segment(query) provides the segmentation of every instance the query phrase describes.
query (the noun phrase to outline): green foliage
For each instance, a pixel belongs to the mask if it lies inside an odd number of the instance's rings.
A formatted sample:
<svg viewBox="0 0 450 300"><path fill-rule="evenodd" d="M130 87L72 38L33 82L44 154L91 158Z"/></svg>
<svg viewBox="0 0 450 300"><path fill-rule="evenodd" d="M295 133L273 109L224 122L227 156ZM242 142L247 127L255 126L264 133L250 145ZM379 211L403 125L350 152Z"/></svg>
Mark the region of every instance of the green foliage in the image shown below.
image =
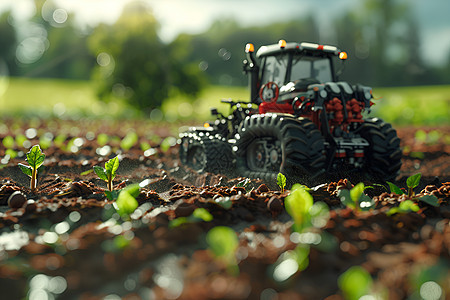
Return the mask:
<svg viewBox="0 0 450 300"><path fill-rule="evenodd" d="M393 183L388 181L386 181L390 188L390 192L398 195L402 195L404 194L402 190L397 186Z"/></svg>
<svg viewBox="0 0 450 300"><path fill-rule="evenodd" d="M45 161L45 154L42 153L39 145L35 145L27 152L26 156L26 160L29 165L28 166L23 164L19 163L19 167L23 173L32 178L29 180L31 181L30 186L31 191L34 192L36 189L37 181L37 177L38 173L42 170L44 159Z"/></svg>
<svg viewBox="0 0 450 300"><path fill-rule="evenodd" d="M435 207L439 207L440 206L439 201L437 197L433 195L425 195L417 199L428 204Z"/></svg>
<svg viewBox="0 0 450 300"><path fill-rule="evenodd" d="M177 227L183 224L200 222L202 221L209 222L213 220L213 217L206 209L202 208L198 208L194 210L194 211L191 216L185 217L181 217L174 219L170 221L169 226L170 227L172 228Z"/></svg>
<svg viewBox="0 0 450 300"><path fill-rule="evenodd" d="M209 231L206 236L206 240L210 250L216 257L224 262L227 266L229 272L234 275L238 275L239 271L236 260L235 253L239 245L239 241L235 232L231 228L223 226L216 226Z"/></svg>
<svg viewBox="0 0 450 300"><path fill-rule="evenodd" d="M353 266L341 275L338 279L338 285L344 295L345 299L350 300L357 300L364 296L369 294L371 290L373 285L373 281L369 273L363 268L359 266Z"/></svg>
<svg viewBox="0 0 450 300"><path fill-rule="evenodd" d="M408 192L408 196L412 197L414 193L413 189L419 185L421 177L421 173L420 173L413 175L407 178L407 182Z"/></svg>
<svg viewBox="0 0 450 300"><path fill-rule="evenodd" d="M351 208L357 211L360 210L366 211L372 209L375 205L374 201L370 197L363 193L365 189L364 183L359 183L350 190L344 189L338 191L338 197L340 197L341 202L346 206Z"/></svg>
<svg viewBox="0 0 450 300"><path fill-rule="evenodd" d="M121 217L126 217L133 213L136 209L138 207L138 203L136 199L136 198L139 194L139 186L138 184L134 184L127 187L121 190L116 201L114 206Z"/></svg>
<svg viewBox="0 0 450 300"><path fill-rule="evenodd" d="M397 213L402 213L415 212L419 211L419 208L417 204L410 200L404 200L406 201L402 201L398 207L394 207L390 209L385 214L389 216Z"/></svg>
<svg viewBox="0 0 450 300"><path fill-rule="evenodd" d="M286 179L285 175L281 174L283 173L278 173L277 178L277 184L280 188L282 193L284 193L285 185L286 187Z"/></svg>
<svg viewBox="0 0 450 300"><path fill-rule="evenodd" d="M93 72L93 77L97 83L97 91L100 98L107 101L111 99L120 99L141 110L147 110L161 106L163 100L169 96L172 86L178 87L177 92L195 94L199 91L201 85L199 84L200 72L198 68L194 69L187 64L183 65L179 62L178 57L172 56L172 52L170 47L162 43L157 34L158 23L147 7L134 1L124 8L123 12L119 19L112 25L100 24L94 31L88 41L92 53L96 56L99 64Z"/></svg>
<svg viewBox="0 0 450 300"><path fill-rule="evenodd" d="M100 179L107 182L109 191L113 190L112 180L113 181L116 175L116 172L119 166L119 161L118 156L117 156L105 162L105 168L103 168L99 166L95 166L93 167L94 171Z"/></svg>
<svg viewBox="0 0 450 300"><path fill-rule="evenodd" d="M286 197L284 202L285 208L289 215L293 218L294 222L294 231L301 232L306 225L309 224L311 218L309 212L310 209L313 205L313 198L307 190L306 187L297 184L293 186L290 194Z"/></svg>
<svg viewBox="0 0 450 300"><path fill-rule="evenodd" d="M5 136L7 137L3 138L2 142L5 148L8 149L13 149L15 145L15 141L13 137L11 136Z"/></svg>
<svg viewBox="0 0 450 300"><path fill-rule="evenodd" d="M135 131L131 131L126 134L126 135L122 140L120 144L120 146L123 150L127 151L132 147L138 142L138 136Z"/></svg>

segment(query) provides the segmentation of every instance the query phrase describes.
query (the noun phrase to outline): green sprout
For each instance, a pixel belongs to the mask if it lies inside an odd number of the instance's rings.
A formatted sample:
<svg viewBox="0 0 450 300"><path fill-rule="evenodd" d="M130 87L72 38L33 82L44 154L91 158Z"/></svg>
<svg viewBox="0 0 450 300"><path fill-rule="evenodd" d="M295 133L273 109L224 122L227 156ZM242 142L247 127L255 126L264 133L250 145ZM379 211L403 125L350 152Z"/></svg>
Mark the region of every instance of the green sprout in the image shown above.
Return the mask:
<svg viewBox="0 0 450 300"><path fill-rule="evenodd" d="M419 208L417 204L410 200L405 200L400 203L398 207L394 207L390 209L385 214L389 216L397 213L402 213L415 212L419 211Z"/></svg>
<svg viewBox="0 0 450 300"><path fill-rule="evenodd" d="M138 184L134 184L129 186L120 191L120 192L115 203L114 202L114 207L119 215L122 217L127 217L135 211L138 206L138 202L135 198L139 196L140 190Z"/></svg>
<svg viewBox="0 0 450 300"><path fill-rule="evenodd" d="M373 281L368 271L363 268L359 266L353 266L341 275L338 279L338 284L340 288L344 295L345 299L352 300L356 300L360 299L364 296L370 294L373 285Z"/></svg>
<svg viewBox="0 0 450 300"><path fill-rule="evenodd" d="M171 228L177 227L183 225L181 224L192 223L200 222L202 221L209 222L213 220L213 216L204 208L196 208L190 216L186 217L181 217L174 219L170 221L169 226Z"/></svg>
<svg viewBox="0 0 450 300"><path fill-rule="evenodd" d="M93 168L98 177L102 180L106 181L107 183L108 190L111 191L113 190L113 184L112 182L116 175L116 170L118 169L119 165L119 161L118 156L117 156L105 162L105 168L100 167L98 166L94 166Z"/></svg>
<svg viewBox="0 0 450 300"><path fill-rule="evenodd" d="M410 199L417 200L421 201L433 206L438 207L439 207L439 201L437 197L433 195L425 195L419 198L415 197L414 188L415 188L419 185L421 177L421 173L418 173L409 177L408 177L406 182L408 189L408 195L407 195ZM404 195L405 193L397 186L394 183L387 181L388 186L389 185L391 193L393 193L399 195Z"/></svg>
<svg viewBox="0 0 450 300"><path fill-rule="evenodd" d="M368 196L363 192L366 188L363 183L359 183L350 190L345 189L339 190L338 195L340 197L341 201L344 205L353 209L356 211L360 210L367 211L373 208L375 205L374 201Z"/></svg>
<svg viewBox="0 0 450 300"><path fill-rule="evenodd" d="M288 213L294 221L293 227L295 231L300 232L310 223L310 219L311 217L309 213L310 208L313 206L313 198L305 186L299 185L297 184L293 186L291 193L285 198L285 208Z"/></svg>
<svg viewBox="0 0 450 300"><path fill-rule="evenodd" d="M225 263L230 274L235 275L239 275L239 267L238 269L235 253L239 245L239 242L236 234L234 230L228 227L224 226L216 226L209 231L206 236L206 240L209 246L210 251L220 260L221 260Z"/></svg>
<svg viewBox="0 0 450 300"><path fill-rule="evenodd" d="M280 188L281 189L281 193L284 193L284 191L286 184L286 179L285 175L281 174L283 173L278 173L277 178L277 184Z"/></svg>
<svg viewBox="0 0 450 300"><path fill-rule="evenodd" d="M19 163L19 167L23 173L31 177L30 189L34 193L36 189L37 183L37 176L40 171L42 171L44 159L45 159L45 154L42 153L39 145L34 145L26 155L27 156L26 160L29 164L28 166L23 164Z"/></svg>

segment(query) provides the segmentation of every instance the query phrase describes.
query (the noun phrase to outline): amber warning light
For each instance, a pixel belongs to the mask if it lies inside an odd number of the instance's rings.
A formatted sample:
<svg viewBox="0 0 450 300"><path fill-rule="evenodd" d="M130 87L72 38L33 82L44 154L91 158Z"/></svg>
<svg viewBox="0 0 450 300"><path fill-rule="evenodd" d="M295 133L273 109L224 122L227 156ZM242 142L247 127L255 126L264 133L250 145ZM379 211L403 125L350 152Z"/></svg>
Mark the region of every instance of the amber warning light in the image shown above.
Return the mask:
<svg viewBox="0 0 450 300"><path fill-rule="evenodd" d="M346 52L340 52L339 54L339 58L342 60L345 60L349 57L348 56Z"/></svg>
<svg viewBox="0 0 450 300"><path fill-rule="evenodd" d="M246 45L245 52L248 53L254 52L254 45L250 43L249 43L247 44Z"/></svg>
<svg viewBox="0 0 450 300"><path fill-rule="evenodd" d="M286 46L286 41L284 40L279 40L279 44L278 42L280 48L285 48Z"/></svg>

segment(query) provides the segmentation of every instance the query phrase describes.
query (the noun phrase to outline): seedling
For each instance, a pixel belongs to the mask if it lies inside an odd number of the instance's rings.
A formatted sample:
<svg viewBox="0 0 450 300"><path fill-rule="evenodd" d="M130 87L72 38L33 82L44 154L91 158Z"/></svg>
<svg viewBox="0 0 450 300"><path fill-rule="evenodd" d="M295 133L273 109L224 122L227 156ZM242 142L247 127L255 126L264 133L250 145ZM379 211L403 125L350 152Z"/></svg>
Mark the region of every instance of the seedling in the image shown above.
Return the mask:
<svg viewBox="0 0 450 300"><path fill-rule="evenodd" d="M238 275L239 271L236 260L235 253L239 245L238 239L234 230L228 227L222 226L216 226L209 231L206 236L206 240L209 246L210 251L219 259L223 261L227 266L228 271L233 275Z"/></svg>
<svg viewBox="0 0 450 300"><path fill-rule="evenodd" d="M202 221L209 222L213 220L213 217L206 209L202 208L198 208L194 210L194 211L191 216L185 217L181 217L174 219L170 222L169 227L174 228L172 227L177 227L183 224L200 222Z"/></svg>
<svg viewBox="0 0 450 300"><path fill-rule="evenodd" d="M437 207L439 206L439 202L436 196L432 195L426 195L419 198L415 197L414 188L415 188L419 185L421 177L421 173L418 173L407 178L408 195L408 198L422 201L430 205ZM390 182L387 182L390 188L390 191L395 194L399 195L403 195L405 194L399 187L394 184Z"/></svg>
<svg viewBox="0 0 450 300"><path fill-rule="evenodd" d="M281 174L283 173L278 173L277 178L277 183L281 190L281 193L284 193L284 191L286 184L286 179L285 175Z"/></svg>
<svg viewBox="0 0 450 300"><path fill-rule="evenodd" d="M118 169L119 165L119 161L118 156L117 156L105 162L105 168L103 168L98 166L94 166L93 168L98 177L102 180L106 181L107 183L108 190L111 191L113 190L113 182L112 182L116 175L116 170Z"/></svg>
<svg viewBox="0 0 450 300"><path fill-rule="evenodd" d="M122 217L126 217L133 213L136 209L138 207L138 203L136 199L140 193L139 186L138 184L134 184L127 187L120 191L120 193L119 193L116 201L113 205L117 212Z"/></svg>
<svg viewBox="0 0 450 300"><path fill-rule="evenodd" d="M401 202L399 206L398 207L394 207L390 209L385 214L389 216L397 213L402 213L415 212L419 211L419 208L417 204L410 200L406 200L402 202Z"/></svg>
<svg viewBox="0 0 450 300"><path fill-rule="evenodd" d="M368 196L363 192L366 188L363 183L359 183L350 190L344 189L339 191L338 194L342 203L346 206L351 208L357 211L360 210L366 211L372 209L375 205L374 201Z"/></svg>
<svg viewBox="0 0 450 300"><path fill-rule="evenodd" d="M34 145L26 155L27 156L26 160L29 164L28 166L23 164L19 163L19 167L24 174L28 175L31 179L30 184L30 188L33 193L35 192L37 184L37 177L38 173L42 170L45 157L45 154L42 153L39 145Z"/></svg>
<svg viewBox="0 0 450 300"><path fill-rule="evenodd" d="M356 300L360 299L364 296L369 294L371 290L373 285L373 281L369 273L363 268L359 266L353 266L341 275L338 280L338 284L346 299L351 300Z"/></svg>

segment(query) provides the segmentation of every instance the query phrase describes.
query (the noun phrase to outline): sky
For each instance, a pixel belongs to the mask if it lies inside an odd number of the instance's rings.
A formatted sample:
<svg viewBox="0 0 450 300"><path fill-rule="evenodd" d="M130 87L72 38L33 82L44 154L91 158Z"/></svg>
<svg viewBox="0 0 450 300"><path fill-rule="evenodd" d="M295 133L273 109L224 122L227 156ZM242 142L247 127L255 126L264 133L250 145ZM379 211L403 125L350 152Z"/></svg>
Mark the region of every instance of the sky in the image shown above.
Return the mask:
<svg viewBox="0 0 450 300"><path fill-rule="evenodd" d="M148 3L161 26L159 35L163 41L170 41L182 32L191 33L199 33L206 30L216 18L235 18L241 25L257 25L303 17L312 11L320 22L321 35L325 37L331 32L328 21L348 10L359 6L362 1L357 0L221 0L141 0ZM448 16L450 9L450 0L406 0L413 8L413 12L420 25L420 33L422 40L422 51L424 55L424 59L437 65L447 59L450 51L450 20ZM130 0L55 0L56 3L69 12L76 12L76 22L82 25L95 25L101 22L112 23L120 16L123 6ZM35 13L32 0L0 0L0 11L11 7L15 16L19 19L25 19Z"/></svg>

